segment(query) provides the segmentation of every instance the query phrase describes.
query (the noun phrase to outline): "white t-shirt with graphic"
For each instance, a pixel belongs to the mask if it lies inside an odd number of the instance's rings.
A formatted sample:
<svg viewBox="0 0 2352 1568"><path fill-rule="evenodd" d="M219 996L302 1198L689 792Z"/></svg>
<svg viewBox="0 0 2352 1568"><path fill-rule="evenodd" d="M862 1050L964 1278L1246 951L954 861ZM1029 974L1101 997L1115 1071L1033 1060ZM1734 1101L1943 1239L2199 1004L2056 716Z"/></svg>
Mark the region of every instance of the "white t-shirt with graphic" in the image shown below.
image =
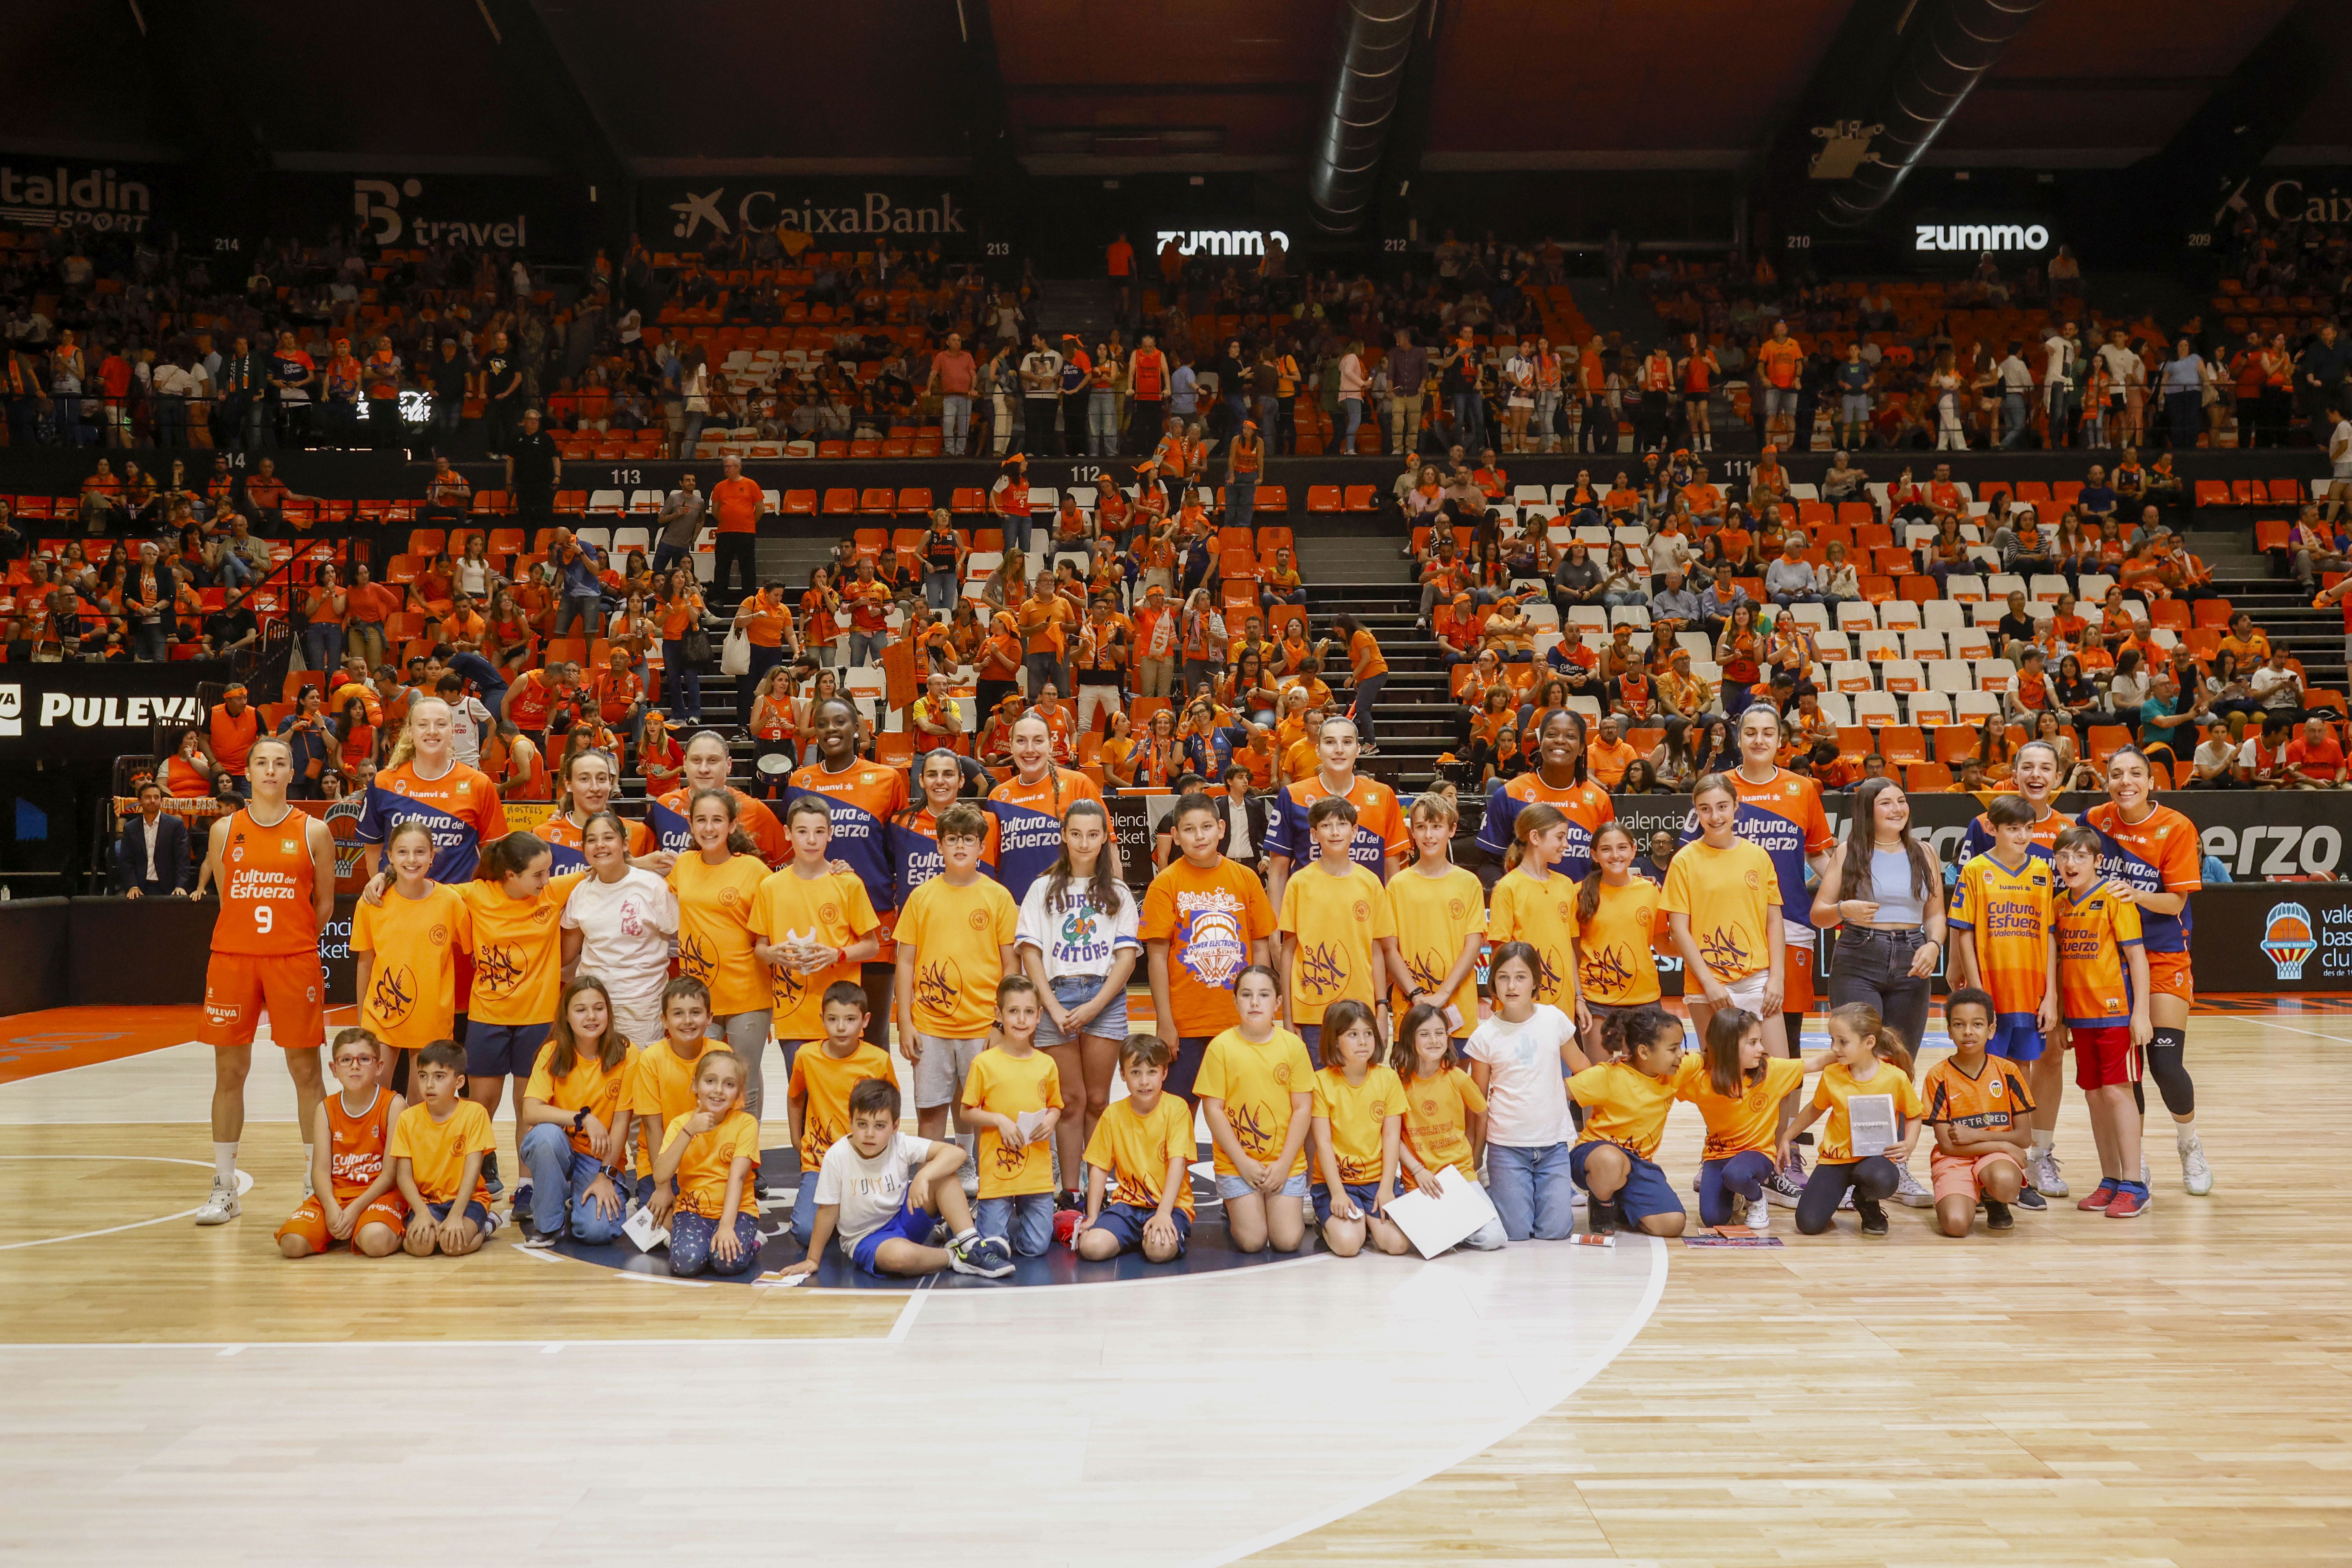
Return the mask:
<svg viewBox="0 0 2352 1568"><path fill-rule="evenodd" d="M1140 952L1139 905L1126 885L1115 882L1116 907L1108 910L1099 910L1090 895L1091 883L1072 882L1059 900L1049 902L1050 874L1034 880L1021 904L1016 929L1016 948L1032 948L1042 955L1048 984L1067 976L1106 976L1119 952Z"/></svg>
<svg viewBox="0 0 2352 1568"><path fill-rule="evenodd" d="M1567 1014L1549 1005L1537 1004L1529 1018L1515 1025L1497 1014L1482 1022L1467 1039L1466 1055L1490 1066L1486 1132L1488 1142L1514 1148L1541 1148L1571 1141L1576 1136L1565 1089L1561 1047L1575 1038L1576 1026Z"/></svg>
<svg viewBox="0 0 2352 1568"><path fill-rule="evenodd" d="M817 1205L839 1205L836 1225L842 1252L850 1256L856 1243L892 1218L902 1205L911 1176L920 1169L937 1145L920 1138L898 1132L881 1153L869 1161L859 1153L852 1138L844 1135L828 1150L822 1163L814 1200Z"/></svg>

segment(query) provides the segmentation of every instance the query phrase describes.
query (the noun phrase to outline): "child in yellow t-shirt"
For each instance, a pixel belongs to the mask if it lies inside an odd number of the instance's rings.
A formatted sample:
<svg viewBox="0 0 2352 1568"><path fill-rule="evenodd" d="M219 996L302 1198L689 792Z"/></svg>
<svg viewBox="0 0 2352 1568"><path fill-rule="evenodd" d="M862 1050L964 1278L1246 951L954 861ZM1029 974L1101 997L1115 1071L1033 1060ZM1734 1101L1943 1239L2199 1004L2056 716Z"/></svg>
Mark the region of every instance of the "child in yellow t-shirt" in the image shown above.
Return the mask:
<svg viewBox="0 0 2352 1568"><path fill-rule="evenodd" d="M620 1234L625 1203L618 1178L628 1152L618 1116L637 1051L618 1029L608 989L598 976L582 973L565 984L550 1042L541 1050L520 1099L525 1129L520 1152L534 1196L531 1208L519 1224L525 1246L547 1247L562 1237L568 1224L572 1237L589 1246L608 1243Z"/></svg>
<svg viewBox="0 0 2352 1568"><path fill-rule="evenodd" d="M1654 1005L1611 1015L1602 1025L1602 1046L1611 1059L1580 1071L1568 1080L1568 1094L1588 1112L1576 1144L1570 1152L1571 1176L1590 1195L1590 1225L1598 1233L1629 1227L1665 1238L1682 1235L1688 1216L1677 1194L1655 1161L1683 1059L1684 1029L1681 1021Z"/></svg>
<svg viewBox="0 0 2352 1568"><path fill-rule="evenodd" d="M1036 984L1024 975L1011 974L996 985L995 1043L979 1055L969 1071L961 1097L963 1123L976 1131L979 1200L974 1219L982 1235L1007 1240L1017 1257L1043 1257L1053 1240L1055 1190L1053 1133L1061 1120L1063 1100L1057 1066L1034 1044L1042 1007Z"/></svg>
<svg viewBox="0 0 2352 1568"><path fill-rule="evenodd" d="M1702 836L1676 853L1667 870L1663 900L1675 944L1685 961L1685 999L1693 1025L1704 1034L1708 1014L1732 1005L1768 1019L1779 1016L1786 992L1786 957L1781 907L1784 896L1770 858L1762 848L1736 836L1739 801L1732 784L1721 774L1708 774L1694 787L1694 812Z"/></svg>
<svg viewBox="0 0 2352 1568"><path fill-rule="evenodd" d="M909 894L896 925L896 997L902 1050L911 1061L919 1136L936 1141L943 1134L971 1068L986 1047L992 1026L992 1005L1000 979L1018 972L1014 951L1019 910L1002 885L980 873L990 818L979 803L961 800L938 815L935 832L942 869ZM975 1136L959 1111L955 1141L971 1153ZM976 1190L976 1172L968 1165L963 1176L968 1194Z"/></svg>
<svg viewBox="0 0 2352 1568"><path fill-rule="evenodd" d="M419 1049L412 1064L412 1090L418 1096L395 1122L386 1153L410 1215L404 1245L410 1256L463 1256L476 1251L497 1226L482 1176L483 1162L496 1142L488 1110L477 1102L459 1097L467 1055L455 1042L443 1039Z"/></svg>
<svg viewBox="0 0 2352 1568"><path fill-rule="evenodd" d="M1325 1010L1343 999L1385 1009L1387 1002L1386 949L1393 948L1394 916L1378 878L1350 858L1358 812L1345 796L1330 795L1314 802L1307 819L1318 846L1318 858L1286 880L1277 921L1290 984L1286 1017L1311 1054L1318 1048Z"/></svg>
<svg viewBox="0 0 2352 1568"><path fill-rule="evenodd" d="M896 1082L895 1069L887 1053L863 1039L870 1015L864 988L856 980L836 980L825 989L822 998L822 1026L825 1034L815 1048L803 1050L794 1056L787 1094L793 1144L798 1152L802 1175L790 1222L793 1236L804 1247L809 1244L816 1209L814 1194L825 1152L848 1131L850 1095L858 1082L872 1079Z"/></svg>
<svg viewBox="0 0 2352 1568"><path fill-rule="evenodd" d="M1773 1152L1781 1102L1801 1086L1806 1072L1802 1060L1773 1055L1766 1044L1762 1021L1754 1013L1727 1006L1711 1014L1702 1038L1702 1050L1685 1058L1675 1080L1675 1096L1697 1107L1706 1124L1699 1184L1701 1225L1713 1228L1736 1223L1745 1204L1745 1224L1754 1235L1769 1234L1769 1207L1763 1184L1776 1168Z"/></svg>
<svg viewBox="0 0 2352 1568"><path fill-rule="evenodd" d="M1184 1255L1194 1214L1189 1169L1194 1152L1192 1107L1162 1088L1173 1055L1166 1043L1154 1035L1131 1035L1121 1047L1119 1065L1129 1095L1113 1102L1097 1121L1083 1155L1089 1171L1087 1209L1073 1233L1072 1246L1081 1258L1099 1262L1138 1249L1149 1263L1167 1263Z"/></svg>
<svg viewBox="0 0 2352 1568"><path fill-rule="evenodd" d="M1409 1008L1397 1030L1390 1059L1405 1093L1398 1157L1415 1191L1436 1193L1440 1171L1450 1169L1470 1184L1476 1184L1487 1100L1467 1070L1453 1063L1453 1041L1446 1015L1432 1003L1423 1003ZM1498 1217L1486 1223L1459 1244L1478 1250L1500 1248L1507 1239Z"/></svg>
<svg viewBox="0 0 2352 1568"><path fill-rule="evenodd" d="M1380 1044L1370 1007L1351 999L1334 1004L1326 1011L1322 1047L1323 1070L1314 1076L1311 1104L1313 1133L1321 1179L1313 1185L1312 1196L1325 1245L1339 1257L1354 1257L1369 1239L1381 1252L1401 1256L1412 1245L1384 1210L1395 1194L1404 1088L1392 1068L1373 1062Z"/></svg>
<svg viewBox="0 0 2352 1568"><path fill-rule="evenodd" d="M1229 1237L1236 1250L1252 1254L1271 1246L1277 1251L1295 1252L1303 1244L1308 1181L1305 1144L1311 1128L1311 1064L1303 1040L1279 1025L1280 995L1275 971L1262 963L1243 968L1234 985L1239 1024L1210 1038L1194 1086L1213 1143L1217 1190L1224 1205Z"/></svg>
<svg viewBox="0 0 2352 1568"><path fill-rule="evenodd" d="M700 980L682 974L667 982L660 999L665 1040L636 1054L624 1089L619 1130L624 1150L636 1132L635 1201L651 1208L656 1224L665 1224L677 1197L672 1183L655 1181L651 1173L655 1158L665 1141L667 1122L691 1113L697 1101L693 1086L698 1063L705 1049L710 1016L709 990Z"/></svg>
<svg viewBox="0 0 2352 1568"><path fill-rule="evenodd" d="M1567 816L1556 807L1540 804L1523 808L1513 822L1515 862L1495 884L1486 929L1494 951L1514 942L1527 944L1536 954L1535 1004L1554 1007L1573 1018L1579 1009L1572 911L1578 884L1550 869L1566 851L1572 827Z"/></svg>
<svg viewBox="0 0 2352 1568"><path fill-rule="evenodd" d="M705 1270L730 1277L748 1272L757 1265L760 1242L754 1184L760 1160L760 1131L757 1120L740 1107L746 1068L732 1052L722 1047L707 1050L698 1061L694 1077L695 1110L669 1122L653 1169L657 1187L676 1182L678 1197L668 1224L670 1271L676 1277L691 1277Z"/></svg>
<svg viewBox="0 0 2352 1568"><path fill-rule="evenodd" d="M1396 934L1384 946L1393 1011L1401 1013L1424 1002L1452 1016L1446 1020L1451 1034L1465 1039L1478 1024L1475 975L1487 923L1485 893L1475 873L1451 864L1449 846L1458 820L1454 805L1441 795L1426 793L1414 800L1408 826L1416 854L1412 866L1391 879L1384 889Z"/></svg>
<svg viewBox="0 0 2352 1568"><path fill-rule="evenodd" d="M1832 1009L1827 1017L1831 1047L1811 1105L1780 1135L1779 1153L1783 1160L1795 1136L1826 1116L1829 1121L1813 1172L1809 1175L1797 1206L1797 1227L1802 1235L1818 1235L1829 1229L1843 1198L1851 1190L1864 1236L1885 1236L1888 1228L1882 1203L1897 1191L1900 1171L1918 1136L1923 1107L1910 1079L1911 1055L1906 1043L1865 1004L1850 1004Z"/></svg>

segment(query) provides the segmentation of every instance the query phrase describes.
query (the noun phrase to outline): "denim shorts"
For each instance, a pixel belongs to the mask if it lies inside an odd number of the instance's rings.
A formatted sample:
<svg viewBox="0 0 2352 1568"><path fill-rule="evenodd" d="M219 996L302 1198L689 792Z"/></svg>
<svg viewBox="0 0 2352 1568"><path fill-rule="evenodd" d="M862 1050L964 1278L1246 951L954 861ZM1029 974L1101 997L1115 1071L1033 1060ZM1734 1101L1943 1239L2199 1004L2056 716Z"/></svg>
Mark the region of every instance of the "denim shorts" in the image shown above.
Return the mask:
<svg viewBox="0 0 2352 1568"><path fill-rule="evenodd" d="M1139 1248L1146 1226L1157 1210L1124 1204L1107 1204L1091 1227L1111 1234L1118 1238L1122 1252ZM1178 1236L1177 1256L1181 1257L1188 1247L1192 1217L1179 1207L1169 1215Z"/></svg>
<svg viewBox="0 0 2352 1568"><path fill-rule="evenodd" d="M1127 998L1124 987L1097 1016L1083 1026L1082 1035L1124 1042L1129 1032ZM1093 1000L1104 984L1099 977L1074 975L1062 977L1053 982L1053 996L1067 1011ZM1075 1038L1064 1039L1050 1012L1041 1012L1034 1042L1040 1047L1076 1043Z"/></svg>
<svg viewBox="0 0 2352 1568"><path fill-rule="evenodd" d="M1222 1199L1229 1201L1256 1194L1257 1190L1241 1176L1219 1173L1215 1178L1218 1195ZM1302 1199L1308 1194L1308 1179L1305 1172L1291 1176L1283 1184L1278 1195Z"/></svg>
<svg viewBox="0 0 2352 1568"><path fill-rule="evenodd" d="M1367 1216L1374 1211L1375 1184L1345 1184L1345 1191L1349 1201ZM1312 1190L1312 1198L1318 1225L1328 1223L1333 1206L1328 1185L1318 1184Z"/></svg>

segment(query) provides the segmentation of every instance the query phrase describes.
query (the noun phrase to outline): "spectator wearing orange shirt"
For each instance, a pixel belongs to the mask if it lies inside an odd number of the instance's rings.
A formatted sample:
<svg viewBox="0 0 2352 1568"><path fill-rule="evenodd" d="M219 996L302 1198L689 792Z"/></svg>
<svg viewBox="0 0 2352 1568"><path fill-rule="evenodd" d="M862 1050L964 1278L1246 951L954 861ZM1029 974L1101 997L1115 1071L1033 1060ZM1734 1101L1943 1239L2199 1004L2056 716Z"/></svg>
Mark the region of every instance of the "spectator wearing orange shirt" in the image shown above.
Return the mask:
<svg viewBox="0 0 2352 1568"><path fill-rule="evenodd" d="M593 688L598 715L605 726L627 737L633 750L641 743L646 708L645 683L632 668L627 650L614 647L608 654L608 668L597 675Z"/></svg>
<svg viewBox="0 0 2352 1568"><path fill-rule="evenodd" d="M877 579L874 559L867 557L858 560L855 576L843 586L840 598L851 616L848 664L853 667L877 664L887 626L887 615L894 598L889 586Z"/></svg>
<svg viewBox="0 0 2352 1568"><path fill-rule="evenodd" d="M730 455L722 459L724 477L709 492L708 510L714 525L714 575L711 586L716 595L730 589L740 570L742 594L751 594L756 587L755 552L758 522L765 509L764 493L758 482L743 476L740 458Z"/></svg>
<svg viewBox="0 0 2352 1568"><path fill-rule="evenodd" d="M771 581L738 603L731 627L743 632L749 644L749 667L739 679L738 713L748 717L751 711L753 696L764 674L782 661L793 642L793 617L787 603L786 584L780 579ZM870 582L870 570L865 574Z"/></svg>
<svg viewBox="0 0 2352 1568"><path fill-rule="evenodd" d="M2305 719L2302 734L2285 746L2281 778L2284 787L2299 789L2341 789L2347 787L2346 753L2323 720L2315 716Z"/></svg>
<svg viewBox="0 0 2352 1568"><path fill-rule="evenodd" d="M1770 337L1759 347L1755 356L1758 373L1763 384L1761 438L1777 446L1785 446L1793 439L1799 389L1799 374L1804 357L1803 349L1790 336L1786 321L1775 321Z"/></svg>

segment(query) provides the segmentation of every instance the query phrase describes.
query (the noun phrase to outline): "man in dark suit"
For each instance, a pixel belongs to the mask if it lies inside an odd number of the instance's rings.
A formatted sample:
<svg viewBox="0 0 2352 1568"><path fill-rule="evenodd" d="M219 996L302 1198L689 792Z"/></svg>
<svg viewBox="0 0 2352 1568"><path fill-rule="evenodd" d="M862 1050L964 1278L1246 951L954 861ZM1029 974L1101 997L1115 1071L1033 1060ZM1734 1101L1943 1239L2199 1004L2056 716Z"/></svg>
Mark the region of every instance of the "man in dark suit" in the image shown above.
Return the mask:
<svg viewBox="0 0 2352 1568"><path fill-rule="evenodd" d="M187 896L193 870L186 824L180 817L163 812L163 793L161 784L152 778L142 783L138 791L139 814L129 821L116 847L113 870L114 888L125 897Z"/></svg>
<svg viewBox="0 0 2352 1568"><path fill-rule="evenodd" d="M1223 853L1263 875L1265 860L1265 846L1270 822L1270 796L1251 794L1253 779L1249 768L1237 763L1229 764L1224 773L1225 793L1212 797L1217 804L1223 832Z"/></svg>

